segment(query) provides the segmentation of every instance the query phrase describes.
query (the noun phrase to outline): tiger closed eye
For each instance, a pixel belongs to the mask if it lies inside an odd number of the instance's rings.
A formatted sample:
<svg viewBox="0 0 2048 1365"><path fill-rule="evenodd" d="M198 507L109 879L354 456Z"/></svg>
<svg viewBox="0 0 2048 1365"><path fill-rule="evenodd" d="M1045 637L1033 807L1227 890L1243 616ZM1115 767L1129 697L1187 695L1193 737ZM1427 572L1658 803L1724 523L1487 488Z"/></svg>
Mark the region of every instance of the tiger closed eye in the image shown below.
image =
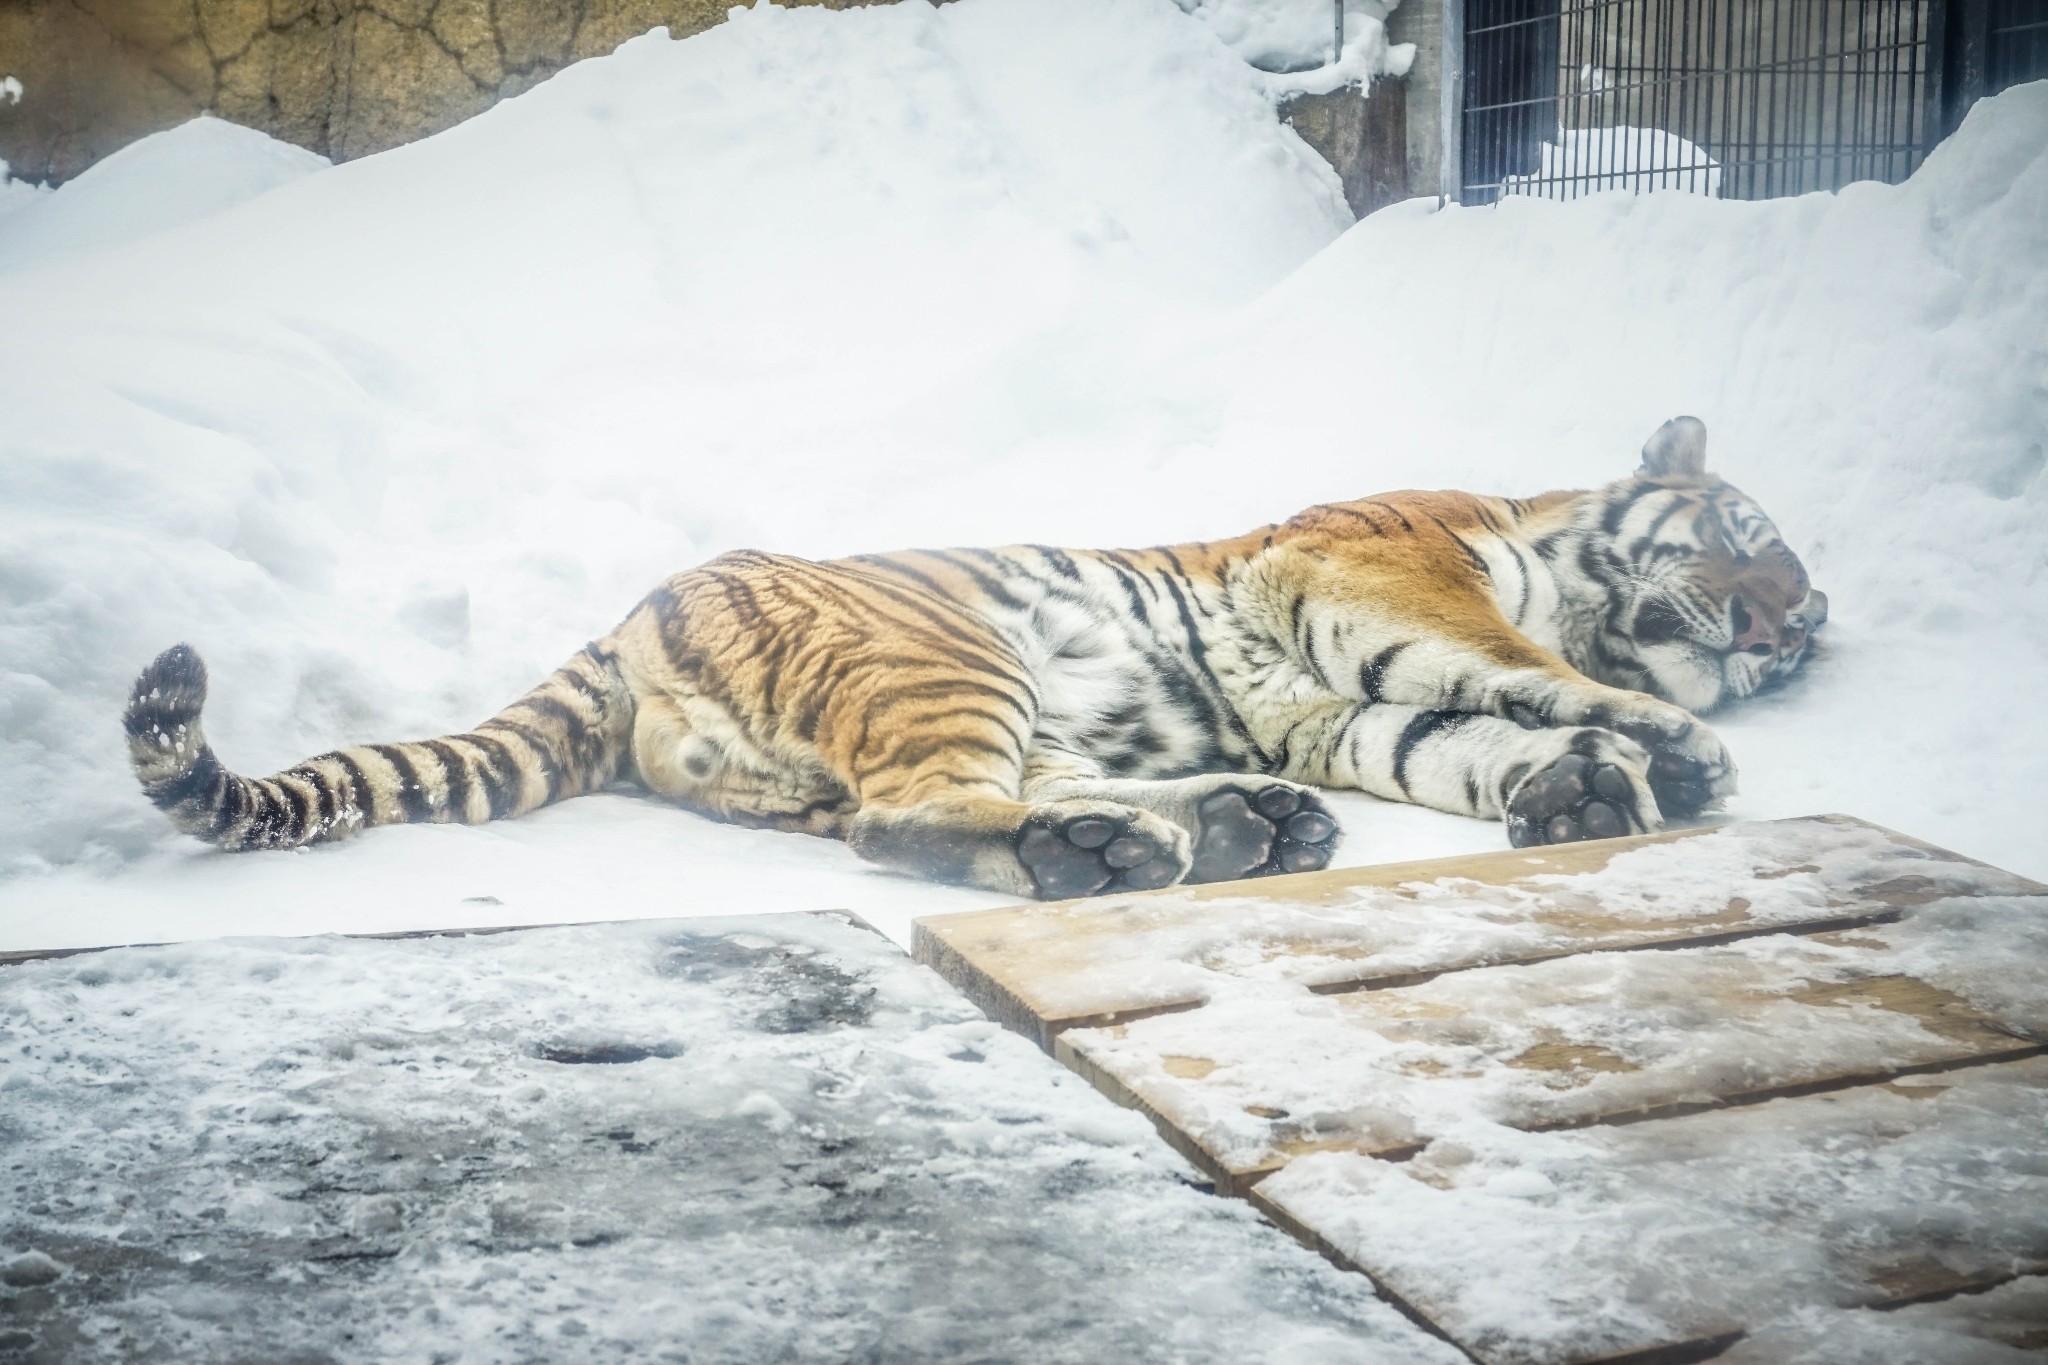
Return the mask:
<svg viewBox="0 0 2048 1365"><path fill-rule="evenodd" d="M1635 619L1633 633L1636 639L1645 643L1667 643L1678 638L1682 634L1683 622L1677 612L1662 602L1650 601L1639 610Z"/></svg>

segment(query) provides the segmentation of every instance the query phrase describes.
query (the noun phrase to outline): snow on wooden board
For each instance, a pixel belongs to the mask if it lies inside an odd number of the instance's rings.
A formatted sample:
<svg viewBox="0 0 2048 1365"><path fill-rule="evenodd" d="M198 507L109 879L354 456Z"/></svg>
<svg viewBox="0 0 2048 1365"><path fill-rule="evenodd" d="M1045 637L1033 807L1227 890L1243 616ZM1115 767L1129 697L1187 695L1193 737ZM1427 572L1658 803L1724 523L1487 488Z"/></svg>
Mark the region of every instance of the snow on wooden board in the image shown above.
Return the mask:
<svg viewBox="0 0 2048 1365"><path fill-rule="evenodd" d="M1754 1347L1777 1338L1784 1353L1748 1359L1794 1359L1788 1338L1812 1334L1812 1317L1871 1303L1911 1302L2048 1270L2048 1059L2037 1058L1677 1119L1546 1135L1475 1126L1400 1164L1339 1152L1304 1157L1260 1184L1251 1199L1279 1221L1361 1268L1443 1328L1485 1365L1544 1365L1614 1356L1668 1343L1716 1340L1764 1323ZM1978 1341L1976 1355L1822 1353L1821 1360L2005 1359L1996 1346ZM1967 1299L1944 1311L1967 1319Z"/></svg>
<svg viewBox="0 0 2048 1365"><path fill-rule="evenodd" d="M1305 877L920 920L918 955L1114 1098L1139 1109L1226 1192L1248 1195L1303 1240L1359 1267L1483 1361L1589 1361L1677 1349L1689 1360L1763 1327L1789 1342L1822 1312L1953 1292L2048 1268L2048 1167L2040 1102L2048 1024L2048 888L1837 815ZM1772 1126L1838 1111L1865 1125L1833 1139L1811 1124L1817 1156L1872 1160L1898 1177L1814 1178L1807 1205L1766 1199L1824 1247L1838 1234L1863 1250L1820 1271L1778 1274L1771 1294L1750 1294L1740 1247L1717 1261L1709 1232L1683 1244L1694 1255L1630 1260L1627 1227L1694 1226L1664 1206L1693 1187L1648 1169L1658 1153L1699 1164L1721 1187L1771 1189L1792 1157ZM1575 1204L1550 1222L1522 1217L1565 1187L1536 1157L1560 1154L1614 1231L1611 1267ZM1914 1140L1873 1147L1867 1137L1902 1112L1915 1115ZM1430 1224L1430 1237L1358 1233L1404 1223ZM1522 1260L1489 1260L1490 1245L1520 1238ZM1719 1298L1687 1289L1703 1275L1734 1285ZM1581 1279L1567 1263L1581 1241L1594 1261ZM1964 1083L1954 1103L1900 1110ZM1870 1205L1888 1187L1901 1203Z"/></svg>
<svg viewBox="0 0 2048 1365"><path fill-rule="evenodd" d="M1821 816L1420 862L1378 866L930 917L916 921L912 949L1002 1021L1036 1035L1045 1047L1064 1028L1198 1003L1230 980L1288 982L1332 992L1396 985L1475 965L1536 961L1595 949L1650 948L1776 932L1818 932L1893 917L1906 907L1949 895L2033 895L2040 885L1846 816Z"/></svg>
<svg viewBox="0 0 2048 1365"><path fill-rule="evenodd" d="M447 938L232 940L122 949L0 967L0 1359L32 1361L795 1361L1239 1361L1261 1357L1451 1365L1457 1353L1398 1316L1362 1277L1339 1270L1236 1204L1207 1196L1137 1115L1117 1109L1023 1040L1006 1034L884 939L836 916L787 915L566 927Z"/></svg>

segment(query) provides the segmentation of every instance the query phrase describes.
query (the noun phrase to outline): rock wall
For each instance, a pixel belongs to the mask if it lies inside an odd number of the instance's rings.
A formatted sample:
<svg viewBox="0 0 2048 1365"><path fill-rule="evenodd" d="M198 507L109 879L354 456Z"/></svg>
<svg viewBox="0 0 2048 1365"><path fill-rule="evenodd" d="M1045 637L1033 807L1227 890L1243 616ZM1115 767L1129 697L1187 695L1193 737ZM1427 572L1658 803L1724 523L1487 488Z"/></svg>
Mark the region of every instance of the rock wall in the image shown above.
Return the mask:
<svg viewBox="0 0 2048 1365"><path fill-rule="evenodd" d="M732 0L0 0L0 78L20 81L19 99L0 88L0 155L18 179L61 182L129 142L206 112L257 129L339 161L374 153L445 129L575 61L602 54L659 24L680 37L721 23ZM782 0L841 8L861 0Z"/></svg>

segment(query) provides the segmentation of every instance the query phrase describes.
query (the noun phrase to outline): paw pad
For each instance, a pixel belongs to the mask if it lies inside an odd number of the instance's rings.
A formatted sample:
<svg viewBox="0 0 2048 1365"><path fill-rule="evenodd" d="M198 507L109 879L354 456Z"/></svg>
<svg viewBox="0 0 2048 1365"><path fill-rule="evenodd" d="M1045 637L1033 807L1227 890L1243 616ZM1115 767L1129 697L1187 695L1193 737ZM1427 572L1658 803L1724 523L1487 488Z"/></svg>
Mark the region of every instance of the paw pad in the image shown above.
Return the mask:
<svg viewBox="0 0 2048 1365"><path fill-rule="evenodd" d="M1643 824L1636 814L1634 789L1626 772L1616 764L1579 754L1563 755L1527 779L1510 798L1506 821L1511 843L1518 847L1617 837L1642 830Z"/></svg>
<svg viewBox="0 0 2048 1365"><path fill-rule="evenodd" d="M1313 796L1277 784L1255 792L1235 787L1225 787L1204 798L1198 808L1200 827L1189 881L1208 882L1319 869L1329 863L1339 825Z"/></svg>
<svg viewBox="0 0 2048 1365"><path fill-rule="evenodd" d="M1166 844L1123 820L1102 816L1084 816L1059 824L1028 822L1018 839L1017 852L1044 898L1056 900L1090 895L1110 889L1133 890L1155 889L1172 883L1181 872L1173 851Z"/></svg>

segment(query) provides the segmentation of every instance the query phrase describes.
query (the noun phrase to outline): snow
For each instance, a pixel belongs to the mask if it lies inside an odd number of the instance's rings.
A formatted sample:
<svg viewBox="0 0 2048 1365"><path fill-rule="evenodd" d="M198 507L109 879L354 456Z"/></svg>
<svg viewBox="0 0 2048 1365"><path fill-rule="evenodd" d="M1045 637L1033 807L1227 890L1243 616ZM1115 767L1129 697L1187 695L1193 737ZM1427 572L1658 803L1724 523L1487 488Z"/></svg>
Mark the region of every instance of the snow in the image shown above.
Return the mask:
<svg viewBox="0 0 2048 1365"><path fill-rule="evenodd" d="M1200 22L1249 64L1270 76L1262 85L1276 95L1329 92L1348 85L1366 85L1382 75L1404 76L1416 55L1414 44L1388 44L1384 22L1400 0L1232 0L1175 0L1181 9ZM1337 4L1342 4L1342 48L1339 52Z"/></svg>
<svg viewBox="0 0 2048 1365"><path fill-rule="evenodd" d="M413 941L256 940L113 952L13 966L0 973L0 1157L10 1195L0 1206L0 1349L37 1359L464 1360L719 1360L1316 1360L1447 1365L1462 1358L1379 1302L1369 1284L1296 1244L1239 1203L1207 1195L1147 1126L978 1013L880 937L830 916L786 916L561 929Z"/></svg>
<svg viewBox="0 0 2048 1365"><path fill-rule="evenodd" d="M262 774L341 743L441 734L488 715L622 615L659 576L742 544L820 556L914 544L1146 544L1231 534L1319 501L1410 485L1521 493L1621 476L1647 433L1677 411L1708 421L1712 463L1769 508L1834 600L1826 647L1804 682L1715 720L1743 765L1743 818L1844 809L2037 876L2048 874L2038 795L2048 774L2048 604L2042 432L2048 428L2048 85L1986 100L1911 183L1759 204L1616 194L1465 209L1403 204L1351 227L1335 175L1272 116L1277 87L1208 23L1163 0L965 0L838 12L757 7L684 42L653 33L432 139L333 168L218 124L163 133L55 193L1 186L0 534L0 947L832 907L859 910L900 941L912 916L1000 899L880 874L827 842L720 827L625 793L589 798L494 827L397 829L296 856L221 857L180 840L134 790L115 719L134 671L170 642L191 641L213 669L208 731L231 767ZM1502 848L1495 825L1342 796L1351 864Z"/></svg>
<svg viewBox="0 0 2048 1365"><path fill-rule="evenodd" d="M1621 125L1612 127L1562 130L1559 141L1541 143L1539 170L1531 175L1508 175L1502 192L1567 199L1607 190L1679 189L1712 197L1719 193L1721 168L1702 147L1666 130Z"/></svg>
<svg viewBox="0 0 2048 1365"><path fill-rule="evenodd" d="M69 256L88 254L216 215L236 205L329 166L325 158L238 125L204 116L116 151L58 189L17 206L0 238L0 274Z"/></svg>
<svg viewBox="0 0 2048 1365"><path fill-rule="evenodd" d="M1970 1318L1996 1318L1967 1302L1880 1315L1853 1309L1878 1297L1878 1277L1906 1270L1968 1278L2048 1262L2048 1171L2037 1140L2048 1120L2048 1064L2038 1059L1674 1120L1548 1135L1479 1127L1440 1139L1407 1164L1333 1152L1303 1156L1259 1185L1259 1195L1305 1221L1487 1360L1519 1365L1578 1359L1753 1325L1744 1361L1992 1361L2015 1357L1971 1333ZM2038 1282L2002 1294L2017 1319L2040 1300Z"/></svg>

